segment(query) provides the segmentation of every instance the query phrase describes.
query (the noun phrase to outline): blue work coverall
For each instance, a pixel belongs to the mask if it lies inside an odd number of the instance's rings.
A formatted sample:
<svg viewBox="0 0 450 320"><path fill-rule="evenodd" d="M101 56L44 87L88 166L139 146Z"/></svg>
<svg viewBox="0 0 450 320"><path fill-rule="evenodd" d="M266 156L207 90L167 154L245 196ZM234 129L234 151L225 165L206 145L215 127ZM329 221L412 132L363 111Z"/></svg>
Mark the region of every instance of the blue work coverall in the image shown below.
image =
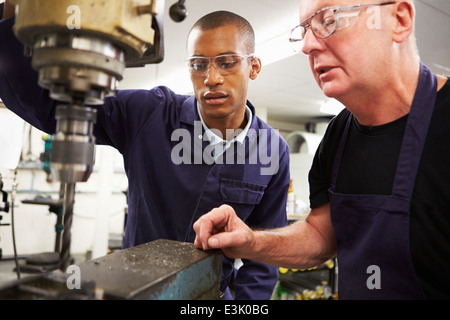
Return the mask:
<svg viewBox="0 0 450 320"><path fill-rule="evenodd" d="M132 90L118 91L115 96L106 99L105 104L96 108L98 117L94 132L97 144L114 146L123 156L125 169L129 184L128 195L128 215L124 238L124 249L161 238L180 241L193 242L195 235L193 224L200 216L225 203L231 205L245 222L253 228L275 228L287 225L286 201L290 178L289 171L289 152L287 144L277 132L255 116L255 108L247 103L253 115L249 131L244 141L244 157L238 152L225 159L230 150L238 150L237 142L225 152L222 163L215 162L207 148L209 143L205 141L195 97L175 94L166 87L157 87L152 90ZM0 20L0 96L8 108L35 127L50 134L56 130L55 110L58 103L50 98L48 92L37 85L37 73L31 69L31 59L23 57L23 47L11 32L15 18ZM269 299L277 282L279 268L245 260L237 271L234 267L234 261L224 257L221 291L228 292L229 285L234 282L237 299Z"/></svg>

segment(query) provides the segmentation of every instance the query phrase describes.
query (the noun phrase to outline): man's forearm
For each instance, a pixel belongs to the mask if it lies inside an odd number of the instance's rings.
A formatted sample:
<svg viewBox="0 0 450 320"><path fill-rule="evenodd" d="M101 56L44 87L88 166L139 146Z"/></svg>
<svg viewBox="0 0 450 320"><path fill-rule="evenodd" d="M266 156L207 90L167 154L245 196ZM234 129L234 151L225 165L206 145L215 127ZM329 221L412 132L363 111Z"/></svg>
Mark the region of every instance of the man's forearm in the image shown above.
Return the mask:
<svg viewBox="0 0 450 320"><path fill-rule="evenodd" d="M323 225L323 221L328 219L326 211L330 209L327 206L311 213L309 217L304 221L297 222L287 227L273 230L259 231L254 231L254 247L252 251L253 256L247 258L264 263L289 268L300 269L304 269L316 266L329 259L335 256L336 248L335 250L334 236L331 225L325 228L318 227Z"/></svg>
<svg viewBox="0 0 450 320"><path fill-rule="evenodd" d="M15 6L14 6L8 2L8 0L4 3L4 6L2 19L6 19L14 16L15 14Z"/></svg>
<svg viewBox="0 0 450 320"><path fill-rule="evenodd" d="M248 258L264 263L292 269L307 269L318 265L334 256L334 250L328 250L323 248L323 243L321 239L316 239L317 235L307 236L311 233L307 221L300 221L288 227L280 229L268 231L255 231L255 242L256 244L254 252L255 256Z"/></svg>

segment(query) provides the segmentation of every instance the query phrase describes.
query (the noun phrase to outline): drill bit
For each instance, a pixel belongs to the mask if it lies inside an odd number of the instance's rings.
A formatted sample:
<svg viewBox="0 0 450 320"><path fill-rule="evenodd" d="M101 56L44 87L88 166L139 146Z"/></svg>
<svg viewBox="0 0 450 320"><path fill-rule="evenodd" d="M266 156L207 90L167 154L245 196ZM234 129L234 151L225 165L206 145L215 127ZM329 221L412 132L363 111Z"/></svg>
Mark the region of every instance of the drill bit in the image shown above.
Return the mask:
<svg viewBox="0 0 450 320"><path fill-rule="evenodd" d="M60 258L60 265L59 269L64 272L68 269L67 268L71 263L71 256L70 252L71 240L71 228L72 224L75 192L75 183L65 183L65 189L64 202L63 211L64 209L63 218L63 225L64 227L62 235Z"/></svg>

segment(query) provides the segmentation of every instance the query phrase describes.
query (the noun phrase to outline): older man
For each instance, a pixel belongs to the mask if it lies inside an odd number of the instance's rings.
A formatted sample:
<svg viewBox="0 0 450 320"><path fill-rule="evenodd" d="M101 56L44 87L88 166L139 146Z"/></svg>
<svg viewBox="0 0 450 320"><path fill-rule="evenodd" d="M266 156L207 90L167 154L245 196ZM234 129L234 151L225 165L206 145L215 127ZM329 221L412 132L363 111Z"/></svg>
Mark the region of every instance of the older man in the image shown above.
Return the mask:
<svg viewBox="0 0 450 320"><path fill-rule="evenodd" d="M444 271L450 269L450 187L450 145L447 141L450 131L447 121L450 116L450 85L447 78L436 76L420 62L414 35L415 10L413 0L402 0L382 2L374 0L302 0L300 10L300 25L293 30L291 40L295 44L300 44L302 52L308 56L314 77L325 94L342 102L347 107L330 124L315 157L310 173L310 190L311 212L307 219L285 228L262 231L253 231L242 223L229 206L222 206L203 216L194 226L197 234L196 245L202 249L221 248L229 257L243 257L286 267L303 268L314 266L337 255L339 267L339 298L344 299L436 299L449 298L450 275Z"/></svg>

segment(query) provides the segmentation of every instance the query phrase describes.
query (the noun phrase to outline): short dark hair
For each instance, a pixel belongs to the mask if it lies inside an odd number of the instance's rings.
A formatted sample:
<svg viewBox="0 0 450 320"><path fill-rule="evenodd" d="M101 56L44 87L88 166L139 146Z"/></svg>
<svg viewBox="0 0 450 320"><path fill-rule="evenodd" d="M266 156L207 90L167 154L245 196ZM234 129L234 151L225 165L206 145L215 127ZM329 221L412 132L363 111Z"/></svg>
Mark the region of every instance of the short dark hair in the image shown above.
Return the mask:
<svg viewBox="0 0 450 320"><path fill-rule="evenodd" d="M241 31L245 38L247 53L250 54L255 52L255 33L253 28L249 22L244 18L234 13L227 11L215 11L204 16L197 21L190 30L189 34L195 29L199 29L205 31L217 28L228 25L232 25L237 27Z"/></svg>

